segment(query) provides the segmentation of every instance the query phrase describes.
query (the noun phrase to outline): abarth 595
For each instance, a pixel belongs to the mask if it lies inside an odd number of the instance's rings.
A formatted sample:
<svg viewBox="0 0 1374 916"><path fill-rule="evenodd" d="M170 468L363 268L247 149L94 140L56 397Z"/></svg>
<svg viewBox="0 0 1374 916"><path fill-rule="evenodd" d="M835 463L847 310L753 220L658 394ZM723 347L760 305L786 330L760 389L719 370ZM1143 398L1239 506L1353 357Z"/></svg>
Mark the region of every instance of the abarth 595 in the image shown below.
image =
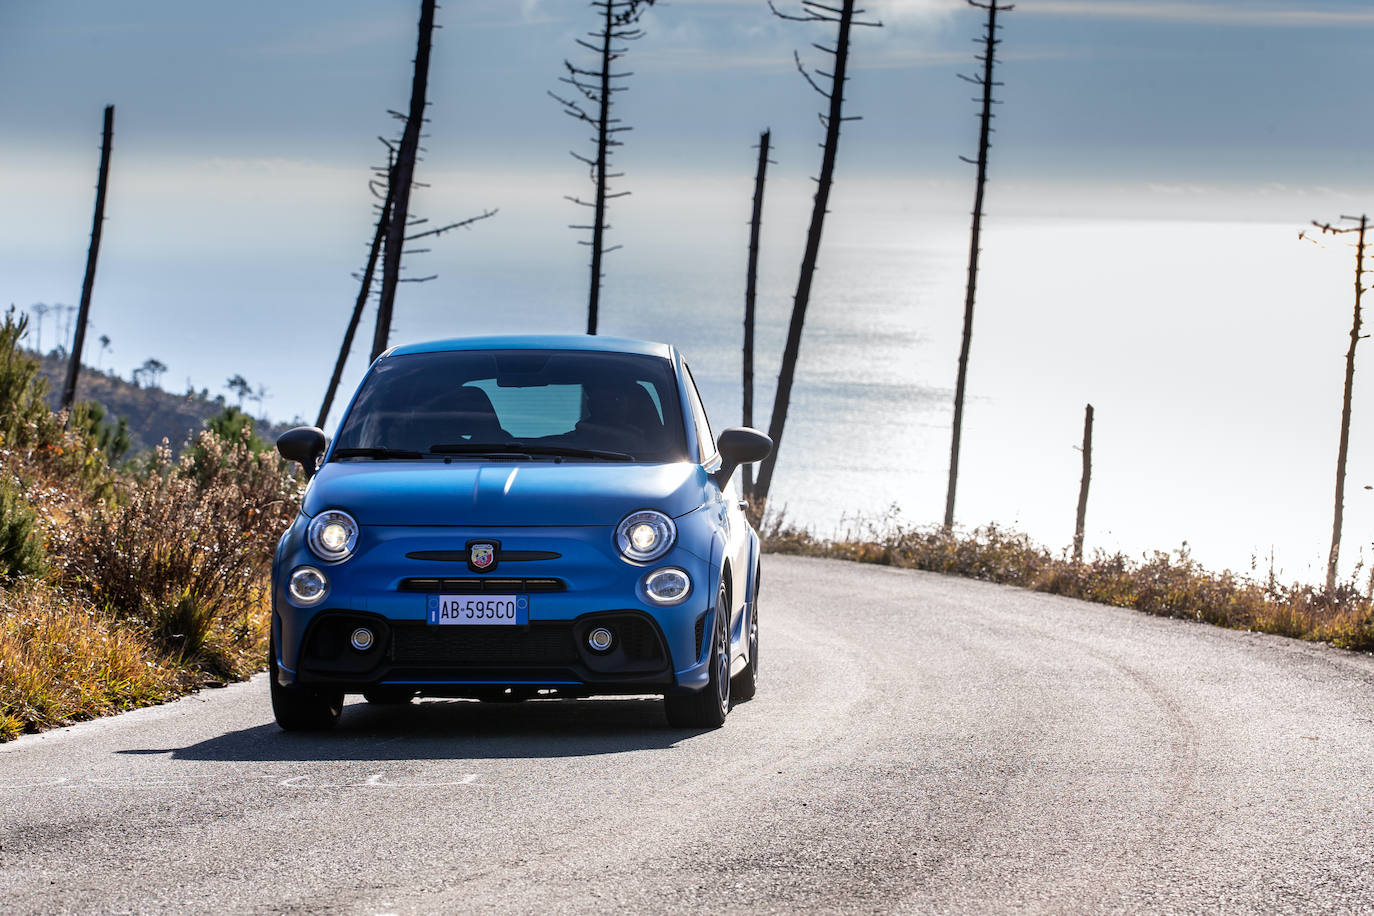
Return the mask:
<svg viewBox="0 0 1374 916"><path fill-rule="evenodd" d="M728 428L715 438L688 366L673 346L600 337L517 336L449 340L393 348L372 363L330 443L317 427L292 428L277 440L281 455L302 465L309 479L300 514L279 542L274 561L270 692L276 721L287 730L327 728L339 719L345 694L361 694L371 704L405 704L417 696L462 697L496 702L612 694L661 695L670 725L709 729L723 724L733 702L754 696L758 674L759 538L746 517L734 471L769 455L772 441L752 428Z"/></svg>

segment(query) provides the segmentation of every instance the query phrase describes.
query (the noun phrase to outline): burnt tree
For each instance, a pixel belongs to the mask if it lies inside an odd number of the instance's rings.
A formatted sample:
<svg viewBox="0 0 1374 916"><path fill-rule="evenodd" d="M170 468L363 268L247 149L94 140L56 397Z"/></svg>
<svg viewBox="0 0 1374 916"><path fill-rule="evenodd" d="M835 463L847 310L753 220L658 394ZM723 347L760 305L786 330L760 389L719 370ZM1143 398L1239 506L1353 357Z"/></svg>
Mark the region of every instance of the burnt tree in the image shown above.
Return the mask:
<svg viewBox="0 0 1374 916"><path fill-rule="evenodd" d="M1332 541L1328 561L1325 585L1328 592L1335 591L1343 520L1343 505L1352 403L1352 396L1355 353L1362 325L1361 301L1364 290L1363 279L1368 221L1367 215L1356 216L1341 216L1342 220L1354 222L1354 226L1338 228L1328 223L1312 222L1322 233L1336 235L1356 233L1355 256L1353 317L1346 357L1340 433L1337 460Z"/></svg>
<svg viewBox="0 0 1374 916"><path fill-rule="evenodd" d="M600 29L586 34L592 41L576 39L577 44L597 55L597 69L586 69L564 60L566 75L559 79L576 92L566 97L550 91L549 95L560 104L566 114L594 128L595 155L590 157L571 151L573 158L588 166L595 193L593 201L584 201L574 195L565 197L574 204L593 209L591 224L574 224L569 228L591 231L591 239L578 242L591 247L587 334L597 334L603 256L621 246L604 247L608 200L629 195L628 191L610 192L609 182L625 174L609 172L609 159L613 148L623 145L615 136L632 129L611 116L613 96L628 87L618 84L633 73L613 71L613 64L628 52L628 43L644 36L636 25L644 9L653 4L654 0L594 0L590 5L597 10L601 21Z"/></svg>
<svg viewBox="0 0 1374 916"><path fill-rule="evenodd" d="M765 130L760 136L758 147L759 151L754 187L746 284L743 353L743 387L742 422L745 427L753 427L754 351L755 312L757 281L757 269L762 208L771 135L771 130ZM753 497L753 464L745 464L742 469L742 494L747 500Z"/></svg>
<svg viewBox="0 0 1374 916"><path fill-rule="evenodd" d="M990 141L992 109L998 102L993 97L994 88L1003 84L993 80L996 47L1001 42L995 37L998 29L997 14L1013 9L1012 5L999 6L995 0L984 3L973 0L966 0L970 5L987 11L986 29L983 39L983 53L974 57L983 64L982 75L968 76L959 73L960 78L981 87L981 102L979 147L976 161L960 156L963 161L976 165L977 170L966 287L962 336L957 373L947 494L943 524L947 530L953 527L968 359L970 349L980 247L981 225Z"/></svg>
<svg viewBox="0 0 1374 916"><path fill-rule="evenodd" d="M395 182L393 176L395 166L394 154L390 154L387 168L384 194L379 194L379 184L375 181L371 183L373 193L382 197L379 214L365 267L360 277L360 287L335 366L318 415L316 427L323 428L328 418L357 329L360 323L362 312L373 290L375 270L390 219L394 197Z"/></svg>
<svg viewBox="0 0 1374 916"><path fill-rule="evenodd" d="M70 411L74 403L94 281L102 231L113 130L114 106L109 104L104 110L102 142L95 208L90 242L75 333L60 404L61 409Z"/></svg>
<svg viewBox="0 0 1374 916"><path fill-rule="evenodd" d="M783 14L770 1L769 5L775 15L791 21L833 23L836 27L835 47L813 46L833 57L833 71L828 74L817 71L817 76L830 78L830 89L823 89L805 68L795 51L794 58L797 68L810 87L828 101L827 112L819 116L825 131L821 166L796 293L779 375L768 433L774 444L770 455L762 462L754 489L754 498L766 503L782 440L806 311L809 300L833 178L841 124L859 118L843 116L843 93L849 56L850 33L853 26L880 27L881 23L856 20L864 11L854 9L854 0L843 0L840 7L829 6L812 0L802 0L801 14Z"/></svg>
<svg viewBox="0 0 1374 916"><path fill-rule="evenodd" d="M365 267L361 273L353 275L360 280L359 290L334 369L315 426L323 428L330 413L364 308L371 295L377 291L375 273L379 254L383 247L392 212L396 185L395 178L395 146L384 139L379 138L389 149L389 163L386 169L376 168L376 176L370 183L371 192L383 202L378 206L379 214ZM492 209L470 218L406 236L402 244L423 238L437 236L454 229L467 227L478 221L495 215L499 211ZM436 278L432 276L414 278L418 283ZM430 249L415 249L404 253L422 253ZM423 223L428 220L414 220L409 225Z"/></svg>
<svg viewBox="0 0 1374 916"><path fill-rule="evenodd" d="M1075 531L1073 543L1073 562L1082 562L1086 511L1091 477L1092 455L1092 442L1094 411L1092 404L1087 404L1085 410L1084 430L1081 449L1082 453L1082 473L1077 505Z"/></svg>
<svg viewBox="0 0 1374 916"><path fill-rule="evenodd" d="M426 103L427 80L436 0L422 0L409 110L390 178L392 205L384 241L382 279L372 353L373 360L387 349L396 290L400 277L401 262L408 223L408 209Z"/></svg>

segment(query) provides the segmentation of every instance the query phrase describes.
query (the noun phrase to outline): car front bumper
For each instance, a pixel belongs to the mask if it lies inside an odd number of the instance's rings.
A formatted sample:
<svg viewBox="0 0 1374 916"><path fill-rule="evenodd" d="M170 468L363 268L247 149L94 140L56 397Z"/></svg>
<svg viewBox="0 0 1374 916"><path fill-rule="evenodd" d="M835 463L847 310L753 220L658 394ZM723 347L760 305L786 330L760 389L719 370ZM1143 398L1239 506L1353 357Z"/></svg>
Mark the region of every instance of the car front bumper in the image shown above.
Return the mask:
<svg viewBox="0 0 1374 916"><path fill-rule="evenodd" d="M278 548L273 577L273 636L279 680L284 684L316 685L354 693L389 685L431 695L482 696L492 693L668 693L702 689L709 679L707 652L718 570L679 542L667 555L649 564L629 563L614 548L612 527L513 528L362 526L354 555L339 564L322 563L305 545L303 517L287 532ZM528 622L521 625L436 625L428 622L429 601L439 594L518 595L528 601ZM669 566L685 570L694 584L685 602L665 607L650 601L643 582L651 571ZM328 578L327 592L313 607L300 606L285 589L290 574L300 566L313 566ZM468 566L468 545L475 540L499 544L496 567L479 573ZM596 653L586 640L591 629L604 626L616 636L610 650ZM372 631L373 645L359 651L349 640L358 627Z"/></svg>

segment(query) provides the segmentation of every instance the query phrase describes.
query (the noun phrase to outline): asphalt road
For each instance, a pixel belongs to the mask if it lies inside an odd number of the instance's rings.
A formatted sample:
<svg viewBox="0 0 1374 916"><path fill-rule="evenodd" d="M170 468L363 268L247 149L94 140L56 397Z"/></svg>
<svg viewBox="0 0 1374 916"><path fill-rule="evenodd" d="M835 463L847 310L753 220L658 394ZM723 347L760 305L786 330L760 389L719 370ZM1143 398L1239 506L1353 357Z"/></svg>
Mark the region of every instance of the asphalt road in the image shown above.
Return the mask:
<svg viewBox="0 0 1374 916"><path fill-rule="evenodd" d="M757 700L736 707L722 731L698 733L667 729L657 700L614 699L497 705L430 700L400 711L349 705L338 730L320 737L282 734L271 722L265 679L0 746L0 908L6 913L163 911L228 913L607 912L1374 912L1374 658L963 580L836 562L768 557L763 581L763 682Z"/></svg>

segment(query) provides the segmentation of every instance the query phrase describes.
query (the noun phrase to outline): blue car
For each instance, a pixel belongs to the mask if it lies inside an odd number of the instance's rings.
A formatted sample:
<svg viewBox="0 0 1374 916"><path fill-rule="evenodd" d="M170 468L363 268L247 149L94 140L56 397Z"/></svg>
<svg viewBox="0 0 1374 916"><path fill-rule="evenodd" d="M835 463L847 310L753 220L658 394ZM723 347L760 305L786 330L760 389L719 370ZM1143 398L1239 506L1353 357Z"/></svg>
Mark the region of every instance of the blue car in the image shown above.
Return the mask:
<svg viewBox="0 0 1374 916"><path fill-rule="evenodd" d="M722 726L733 702L754 696L758 672L759 538L746 517L733 472L770 454L772 441L753 429L731 427L715 438L691 374L679 351L669 345L589 336L514 336L449 340L394 348L375 360L350 403L331 444L317 427L294 428L278 438L277 449L310 477L300 514L279 542L274 561L270 691L276 722L287 730L330 728L339 718L345 694L360 693L371 704L404 704L421 695L509 702L532 698L620 694L662 694L668 722L675 727L712 728Z"/></svg>

